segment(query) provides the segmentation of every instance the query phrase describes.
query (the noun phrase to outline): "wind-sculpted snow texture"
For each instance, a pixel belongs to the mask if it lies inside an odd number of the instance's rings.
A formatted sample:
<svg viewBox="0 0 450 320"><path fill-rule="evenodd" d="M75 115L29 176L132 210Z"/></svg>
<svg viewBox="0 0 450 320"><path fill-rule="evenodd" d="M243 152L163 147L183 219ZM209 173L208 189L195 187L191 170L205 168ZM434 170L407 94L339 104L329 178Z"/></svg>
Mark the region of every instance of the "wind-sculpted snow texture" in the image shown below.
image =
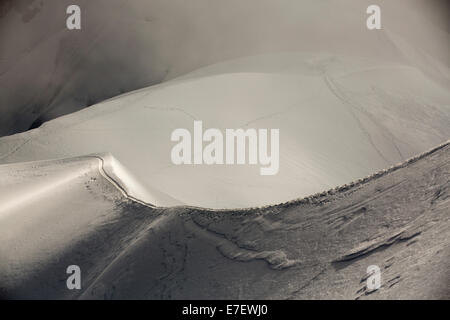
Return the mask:
<svg viewBox="0 0 450 320"><path fill-rule="evenodd" d="M79 174L47 192L43 192L26 202L0 211L0 285L2 298L115 299L194 299L228 298L299 299L325 298L346 299L450 298L450 204L449 200L450 146L447 142L424 155L356 182L310 197L268 207L242 210L209 210L183 206L164 208L153 207L134 201L99 168L98 157L86 157L56 161L5 165L0 166L0 171L7 179L0 187L17 184L37 174L33 179L46 179L54 183L67 172ZM73 264L79 265L82 271L82 290L66 289L66 267ZM366 270L369 265L378 265L381 270L381 289L374 291L366 289Z"/></svg>

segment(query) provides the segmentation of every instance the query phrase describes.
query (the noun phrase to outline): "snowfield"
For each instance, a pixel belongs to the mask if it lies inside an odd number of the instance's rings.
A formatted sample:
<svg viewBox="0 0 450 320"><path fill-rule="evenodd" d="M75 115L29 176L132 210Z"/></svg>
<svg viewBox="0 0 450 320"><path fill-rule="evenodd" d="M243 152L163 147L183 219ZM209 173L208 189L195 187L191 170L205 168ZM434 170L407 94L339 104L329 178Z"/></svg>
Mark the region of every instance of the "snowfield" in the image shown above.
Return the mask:
<svg viewBox="0 0 450 320"><path fill-rule="evenodd" d="M366 26L367 8L373 1L261 0L132 0L81 0L82 30L66 30L65 1L0 1L0 298L73 299L373 299L450 299L450 211L449 192L450 84L448 3L425 0L377 0L382 9L382 29L370 31ZM260 174L269 164L254 147L243 164L181 164L181 154L171 155L178 141L170 137L191 136L195 142L193 159L209 144L194 132L194 122L202 133L211 128L219 135L253 129L260 142L269 131L279 145L271 176ZM68 290L66 268L74 264L82 269L82 290ZM381 268L382 288L370 293L365 282L370 264Z"/></svg>
<svg viewBox="0 0 450 320"><path fill-rule="evenodd" d="M21 134L0 138L0 163L10 163L75 157L88 154L110 152L148 190L154 190L184 204L212 208L232 208L251 207L279 203L325 190L362 177L407 159L447 140L450 135L450 92L417 69L409 66L387 64L374 60L318 54L285 53L250 57L214 65L177 79L119 96L75 113L47 122L41 127ZM173 165L170 156L174 143L170 141L172 131L178 128L192 129L194 120L202 120L204 128L249 128L280 129L280 148L279 173L273 176L261 176L257 165ZM160 199L155 204L169 207L173 202ZM144 196L141 200L150 203L155 201Z"/></svg>
<svg viewBox="0 0 450 320"><path fill-rule="evenodd" d="M240 210L211 210L189 207L156 208L135 201L103 174L97 157L83 157L59 161L0 166L3 177L6 171L9 180L0 182L2 192L13 184L32 179L46 179L55 182L66 173L79 173L49 192L40 192L39 199L17 206L12 214L0 213L0 293L2 298L17 299L29 298L52 299L331 299L449 299L450 238L449 199L450 146L448 142L424 155L363 180L314 196L264 208ZM67 290L65 269L72 264L80 266L82 273L82 290ZM377 265L381 270L381 289L369 292L366 285L368 265Z"/></svg>
<svg viewBox="0 0 450 320"><path fill-rule="evenodd" d="M76 111L120 94L169 80L209 65L246 56L282 52L309 52L377 59L394 64L411 65L448 88L450 82L448 47L449 40L448 19L448 4L440 0L378 0L377 4L382 8L382 29L374 31L366 29L367 7L373 4L373 0L340 1L294 0L232 0L212 2L208 0L136 0L125 2L121 0L78 0L81 10L82 29L78 31L67 30L65 12L69 3L57 0L2 0L0 4L0 111L0 136L9 135L36 127L44 122Z"/></svg>

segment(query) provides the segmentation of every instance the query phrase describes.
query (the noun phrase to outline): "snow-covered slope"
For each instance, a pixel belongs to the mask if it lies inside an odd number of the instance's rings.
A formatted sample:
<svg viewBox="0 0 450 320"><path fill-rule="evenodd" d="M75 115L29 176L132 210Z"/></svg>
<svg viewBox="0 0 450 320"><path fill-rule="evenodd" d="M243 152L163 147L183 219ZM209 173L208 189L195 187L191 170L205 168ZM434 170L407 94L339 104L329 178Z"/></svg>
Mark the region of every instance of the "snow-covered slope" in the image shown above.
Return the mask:
<svg viewBox="0 0 450 320"><path fill-rule="evenodd" d="M324 190L367 175L406 159L446 140L450 135L450 92L417 69L406 65L384 63L377 60L316 54L285 53L244 58L204 68L184 77L126 94L64 117L46 123L38 129L0 139L0 163L8 163L74 157L94 153L109 152L117 159L150 190L158 190L188 205L217 208L250 207L278 203ZM178 128L186 128L193 131L193 120L202 120L204 128L232 129L241 128L280 128L280 171L274 176L260 176L258 165L174 165L171 161L171 150L175 143L170 140L172 131Z"/></svg>
<svg viewBox="0 0 450 320"><path fill-rule="evenodd" d="M285 51L312 52L324 52L331 55L346 55L380 59L387 62L412 65L449 88L449 59L448 0L378 0L382 13L382 30L371 31L366 28L367 6L374 4L372 0L335 1L299 0L227 0L221 1L199 0L129 0L2 0L0 6L0 136L23 131L64 114L76 111L110 97L176 77L210 64L245 56ZM66 30L66 7L77 3L81 8L82 30Z"/></svg>
<svg viewBox="0 0 450 320"><path fill-rule="evenodd" d="M450 136L450 90L448 6L439 0L381 0L382 30L366 29L366 9L373 1L243 0L132 0L7 0L0 2L0 222L0 298L448 298L449 247L448 143L415 161L337 189L330 189L375 173L448 140ZM280 171L274 176L260 176L260 165L175 165L171 160L171 132L180 127L192 131L194 120L202 121L204 129L280 129ZM366 267L372 264L382 267L383 288L373 293L365 291ZM70 31L65 28L65 8L74 2L82 8L82 30ZM75 264L82 268L83 290L69 292L65 285L67 266ZM36 127L40 128L8 136L3 136Z"/></svg>
<svg viewBox="0 0 450 320"><path fill-rule="evenodd" d="M312 197L262 209L218 211L185 207L167 208L154 208L129 200L99 170L97 158L68 159L58 163L42 163L0 166L1 172L17 182L26 179L46 179L34 175L54 175L67 170L79 173L72 181L41 196L30 205L17 206L12 215L0 215L0 297L12 299L36 298L47 299L346 299L449 299L450 238L449 197L450 148L448 143L423 156L366 180ZM381 270L381 289L370 292L366 285L368 265L377 265ZM67 290L68 265L78 265L81 269L81 290Z"/></svg>
<svg viewBox="0 0 450 320"><path fill-rule="evenodd" d="M66 188L68 189L79 180L84 180L92 174L92 179L84 183L89 190L89 183L95 183L96 177L99 173L125 197L139 202L143 199L156 206L163 204L181 205L181 203L155 190L148 190L115 159L109 154L93 154L87 156L65 159L18 163L0 166L0 175L2 179L0 183L0 221L10 215L14 215L17 210L25 211L30 210L35 210L36 203L41 203L46 199L55 205L58 203L62 208L67 199L54 197L55 192L63 193ZM41 211L32 214L38 219Z"/></svg>

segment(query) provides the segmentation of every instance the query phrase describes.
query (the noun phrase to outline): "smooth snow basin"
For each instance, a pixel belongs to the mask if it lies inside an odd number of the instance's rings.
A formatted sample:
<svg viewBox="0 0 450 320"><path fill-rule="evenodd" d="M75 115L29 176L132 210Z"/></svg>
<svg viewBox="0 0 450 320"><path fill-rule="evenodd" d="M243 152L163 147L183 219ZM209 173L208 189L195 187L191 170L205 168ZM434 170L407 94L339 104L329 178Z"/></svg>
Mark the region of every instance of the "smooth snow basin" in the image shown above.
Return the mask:
<svg viewBox="0 0 450 320"><path fill-rule="evenodd" d="M450 92L413 67L370 60L322 54L275 54L236 60L204 68L184 77L129 93L46 123L38 129L0 139L0 163L9 163L74 157L108 151L122 164L113 166L110 171L125 179L121 184L134 190L128 191L141 201L161 206L180 204L212 208L241 208L274 204L309 195L346 183L397 163L447 140L450 135ZM171 133L178 128L185 128L193 132L193 120L201 120L205 128L217 128L223 132L227 129L280 129L280 166L278 174L271 176L260 176L259 165L174 165L171 160L171 149L177 143L170 141Z"/></svg>

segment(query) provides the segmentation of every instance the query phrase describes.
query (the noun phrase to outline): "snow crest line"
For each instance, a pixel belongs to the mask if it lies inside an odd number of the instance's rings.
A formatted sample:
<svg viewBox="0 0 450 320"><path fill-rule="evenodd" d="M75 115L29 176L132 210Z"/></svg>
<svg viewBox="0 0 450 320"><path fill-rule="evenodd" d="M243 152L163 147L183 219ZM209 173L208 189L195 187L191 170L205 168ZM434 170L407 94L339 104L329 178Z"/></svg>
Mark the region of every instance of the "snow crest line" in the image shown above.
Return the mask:
<svg viewBox="0 0 450 320"><path fill-rule="evenodd" d="M358 179L346 184L311 195L306 197L294 199L289 201L275 204L257 207L236 208L228 209L217 209L187 205L169 206L157 206L143 201L131 195L112 177L104 170L104 159L99 156L93 155L87 156L97 158L100 162L99 170L101 174L111 183L127 198L140 204L154 209L177 208L182 208L199 211L210 212L232 212L236 211L251 212L273 208L279 207L283 207L305 203L317 200L331 194L335 194L366 183L383 176L391 172L395 171L415 162L433 153L450 145L450 139L438 145L418 155L412 157L404 161L385 169L381 170L363 178Z"/></svg>
<svg viewBox="0 0 450 320"><path fill-rule="evenodd" d="M101 175L117 189L121 192L124 197L140 204L151 208L156 208L156 206L154 205L141 200L131 195L111 176L107 173L104 169L105 160L100 156L94 155L90 155L85 157L94 158L98 160L99 160L99 171Z"/></svg>

